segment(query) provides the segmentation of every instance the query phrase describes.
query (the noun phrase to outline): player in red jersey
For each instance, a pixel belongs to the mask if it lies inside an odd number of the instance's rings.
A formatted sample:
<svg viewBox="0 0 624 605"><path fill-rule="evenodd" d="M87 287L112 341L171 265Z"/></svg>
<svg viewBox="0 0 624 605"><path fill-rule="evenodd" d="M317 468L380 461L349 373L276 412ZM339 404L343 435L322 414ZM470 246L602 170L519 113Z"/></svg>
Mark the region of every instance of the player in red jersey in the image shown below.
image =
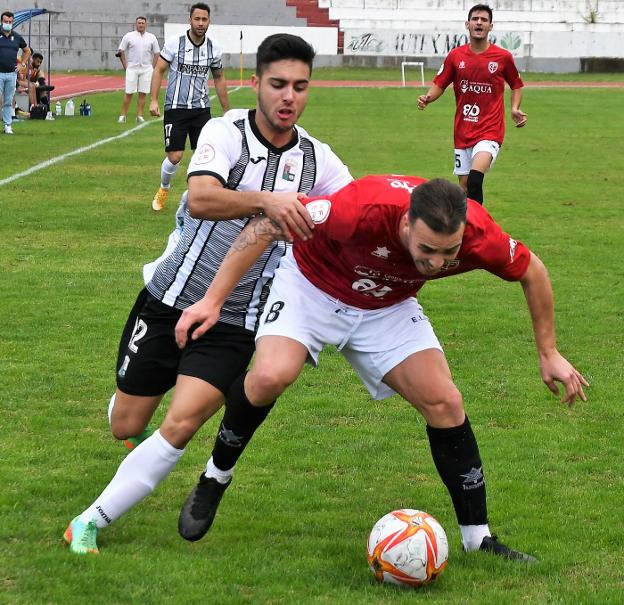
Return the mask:
<svg viewBox="0 0 624 605"><path fill-rule="evenodd" d="M491 7L480 3L470 9L466 26L469 33L469 43L451 50L434 79L429 91L418 98L418 108L423 110L442 95L449 84L453 83L457 106L454 121L455 173L459 178L459 182L471 199L483 204L483 181L485 175L496 159L505 134L504 99L505 82L511 87L511 116L517 127L524 127L528 116L520 110L523 83L520 77L511 54L506 50L489 42L488 37L493 27Z"/></svg>
<svg viewBox="0 0 624 605"><path fill-rule="evenodd" d="M369 176L351 183L332 196L305 201L315 226L313 239L294 242L292 253L281 259L256 337L256 356L250 371L232 384L220 430L230 445L229 450L221 436L213 448L212 461L230 481L235 463L260 423L254 421L254 410L272 404L298 376L307 360L315 364L325 343L335 345L343 353L373 397L379 400L398 392L424 416L434 463L452 498L466 551L484 550L532 563L536 559L497 542L488 526L484 474L477 443L464 410L462 397L452 380L445 356L426 315L414 297L425 282L477 269L485 269L505 280L521 282L532 320L542 378L551 391L558 393L557 380L566 388L562 401L572 405L578 396L584 401L587 381L556 349L552 289L545 266L528 248L502 231L482 206L467 198L462 188L442 179L426 181L420 177L390 176ZM261 216L247 226L233 246L203 299L183 312L176 328L177 345L185 346L188 335L195 339L218 320L221 305L246 269L273 240L284 237L270 220ZM179 530L184 538L197 541L211 527L222 492L216 498L202 497L194 489L180 513Z"/></svg>

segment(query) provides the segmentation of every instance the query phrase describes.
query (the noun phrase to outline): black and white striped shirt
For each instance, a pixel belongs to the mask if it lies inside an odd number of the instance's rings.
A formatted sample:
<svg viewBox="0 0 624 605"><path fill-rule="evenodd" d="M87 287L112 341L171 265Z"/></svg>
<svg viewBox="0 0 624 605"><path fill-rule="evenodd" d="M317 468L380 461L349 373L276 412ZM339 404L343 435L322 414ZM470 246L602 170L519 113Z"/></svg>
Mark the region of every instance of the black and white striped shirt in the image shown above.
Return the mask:
<svg viewBox="0 0 624 605"><path fill-rule="evenodd" d="M224 117L210 120L201 132L197 149L188 168L188 176L207 174L219 179L227 189L246 191L302 192L311 196L329 195L353 180L348 169L327 145L310 136L305 130L297 126L291 143L281 148L275 148L262 136L255 125L255 111L235 109L226 113ZM160 260L147 287L151 294L169 306L184 309L202 298L230 247L249 219L222 221L193 219L185 207L183 226L179 241L171 253ZM262 310L274 272L286 250L285 242L275 242L243 278L222 307L221 321L254 330Z"/></svg>
<svg viewBox="0 0 624 605"><path fill-rule="evenodd" d="M170 64L164 109L197 109L210 107L207 83L211 70L222 69L222 49L213 41L206 36L201 45L196 45L189 39L188 30L185 34L168 38L160 54L162 58Z"/></svg>

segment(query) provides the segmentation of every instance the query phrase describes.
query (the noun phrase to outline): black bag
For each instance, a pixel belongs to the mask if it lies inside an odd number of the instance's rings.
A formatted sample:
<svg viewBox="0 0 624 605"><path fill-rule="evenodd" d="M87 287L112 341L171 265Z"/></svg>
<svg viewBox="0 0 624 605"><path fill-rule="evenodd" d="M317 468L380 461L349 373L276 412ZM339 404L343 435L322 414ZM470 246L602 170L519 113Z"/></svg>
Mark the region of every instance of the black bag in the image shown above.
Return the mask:
<svg viewBox="0 0 624 605"><path fill-rule="evenodd" d="M48 107L42 103L37 105L33 105L30 110L30 119L41 119L45 120L48 111Z"/></svg>

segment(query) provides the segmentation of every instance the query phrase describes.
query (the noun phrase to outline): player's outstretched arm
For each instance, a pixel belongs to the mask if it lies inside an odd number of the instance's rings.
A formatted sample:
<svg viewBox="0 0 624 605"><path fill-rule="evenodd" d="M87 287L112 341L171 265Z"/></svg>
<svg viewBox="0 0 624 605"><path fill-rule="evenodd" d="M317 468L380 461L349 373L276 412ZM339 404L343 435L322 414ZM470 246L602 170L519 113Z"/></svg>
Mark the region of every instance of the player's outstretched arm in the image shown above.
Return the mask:
<svg viewBox="0 0 624 605"><path fill-rule="evenodd" d="M434 84L430 88L428 92L424 95L419 96L418 101L418 110L424 110L427 105L435 101L443 94L444 91L445 90Z"/></svg>
<svg viewBox="0 0 624 605"><path fill-rule="evenodd" d="M563 385L565 392L560 401L572 406L578 397L584 401L588 400L582 388L590 385L578 370L564 357L557 351L555 329L553 296L551 283L545 266L538 257L531 253L531 258L528 269L520 281L522 285L531 316L536 344L540 362L540 370L542 379L549 389L556 395L560 394L557 381Z"/></svg>
<svg viewBox="0 0 624 605"><path fill-rule="evenodd" d="M271 242L285 239L283 233L276 224L267 217L258 217L251 220L241 232L226 255L210 286L201 300L184 310L176 325L175 332L176 342L181 349L186 346L189 330L195 325L200 324L192 331L191 338L195 340L200 337L218 321L222 305L244 275L260 257Z"/></svg>
<svg viewBox="0 0 624 605"><path fill-rule="evenodd" d="M294 192L277 192L264 191L254 192L250 191L244 192L225 189L215 177L208 175L191 175L188 180L188 205L190 214L195 218L214 220L227 220L247 217L259 214L265 215L275 222L288 241L292 241L293 234L304 240L312 236L312 231L314 224L308 212L299 199L301 194Z"/></svg>

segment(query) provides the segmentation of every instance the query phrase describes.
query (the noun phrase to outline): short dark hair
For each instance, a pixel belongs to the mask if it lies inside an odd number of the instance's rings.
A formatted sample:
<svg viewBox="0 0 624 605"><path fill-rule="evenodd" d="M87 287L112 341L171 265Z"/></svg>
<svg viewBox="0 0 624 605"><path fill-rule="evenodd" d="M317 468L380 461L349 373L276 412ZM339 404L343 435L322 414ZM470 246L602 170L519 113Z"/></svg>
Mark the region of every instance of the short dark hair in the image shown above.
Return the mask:
<svg viewBox="0 0 624 605"><path fill-rule="evenodd" d="M438 178L426 182L413 189L410 197L409 220L411 225L420 219L434 232L449 235L455 233L466 220L466 194L461 187L444 179Z"/></svg>
<svg viewBox="0 0 624 605"><path fill-rule="evenodd" d="M44 58L42 54L38 52L34 52L31 56L31 60L33 60L37 58L41 59L43 62L43 58Z"/></svg>
<svg viewBox="0 0 624 605"><path fill-rule="evenodd" d="M200 2L193 4L190 8L190 16L192 16L194 11L197 9L199 10L203 10L207 11L209 16L210 16L210 8L207 4Z"/></svg>
<svg viewBox="0 0 624 605"><path fill-rule="evenodd" d="M13 13L9 11L6 11L2 13L0 17L0 20L6 16L12 18L14 18L14 14Z"/></svg>
<svg viewBox="0 0 624 605"><path fill-rule="evenodd" d="M492 10L490 6L486 4L477 4L472 7L469 11L468 16L469 21L474 12L482 11L488 13L490 22L494 21L493 20L493 14Z"/></svg>
<svg viewBox="0 0 624 605"><path fill-rule="evenodd" d="M135 23L139 20L142 20L146 22L147 24L147 20L145 16L138 16L137 18L136 16Z"/></svg>
<svg viewBox="0 0 624 605"><path fill-rule="evenodd" d="M260 76L266 67L271 63L282 60L298 60L307 64L312 72L313 62L315 56L315 52L312 46L299 36L285 33L280 33L271 35L264 39L258 48L257 52L256 67L256 75Z"/></svg>

